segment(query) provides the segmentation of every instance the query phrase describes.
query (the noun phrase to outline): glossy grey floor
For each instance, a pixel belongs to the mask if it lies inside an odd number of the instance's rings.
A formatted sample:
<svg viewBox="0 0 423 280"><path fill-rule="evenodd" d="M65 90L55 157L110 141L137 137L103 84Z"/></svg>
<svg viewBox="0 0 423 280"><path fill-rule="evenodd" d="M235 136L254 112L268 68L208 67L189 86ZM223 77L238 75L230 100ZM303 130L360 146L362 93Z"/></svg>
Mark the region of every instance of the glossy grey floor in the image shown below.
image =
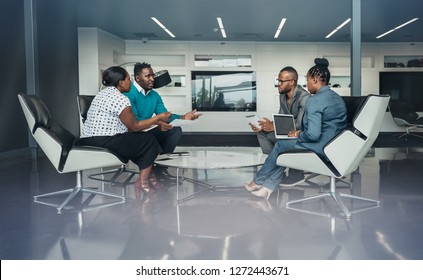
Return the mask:
<svg viewBox="0 0 423 280"><path fill-rule="evenodd" d="M85 195L75 199L73 206L59 214L54 207L33 203L33 195L72 187L75 182L75 174L58 174L46 158L41 156L36 160L26 157L3 161L0 166L1 181L0 194L1 204L0 259L90 259L99 260L132 259L214 260L227 259L287 259L291 260L322 259L370 260L375 259L423 259L423 149L413 148L375 148L367 155L357 172L345 178L353 183L351 188L339 181L338 191L380 200L380 207L356 213L348 221L339 214L339 209L330 199L298 205L301 211L286 209L285 203L289 200L315 194L324 189L329 179L317 176L312 183L289 188L280 188L278 192L274 192L268 201L256 198L241 188L242 184L251 180L256 172L255 168L198 171L186 170L186 176L218 186L229 186L223 190L209 191L183 203L176 203L176 188L174 184L169 184L153 193L139 194L131 184L123 188L118 186L104 186L106 191L126 195L127 199L124 204L112 205L115 201L98 196L92 197ZM183 147L178 150L203 149L257 151L257 148L212 147L194 148ZM187 194L200 187L184 179L181 190ZM85 171L84 182L85 186L103 187L100 182L88 179ZM367 207L347 201L347 206L359 209Z"/></svg>

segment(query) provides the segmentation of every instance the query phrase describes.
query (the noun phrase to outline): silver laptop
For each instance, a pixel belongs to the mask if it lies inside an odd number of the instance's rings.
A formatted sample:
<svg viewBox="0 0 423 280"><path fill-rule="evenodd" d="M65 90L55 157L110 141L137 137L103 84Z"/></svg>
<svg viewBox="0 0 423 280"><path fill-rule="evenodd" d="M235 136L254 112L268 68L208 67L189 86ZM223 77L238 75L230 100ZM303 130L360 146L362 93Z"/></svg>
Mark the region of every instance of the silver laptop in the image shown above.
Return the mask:
<svg viewBox="0 0 423 280"><path fill-rule="evenodd" d="M292 131L296 130L295 124L295 120L293 116L294 115L286 114L273 114L273 121L275 129L275 131L274 129L276 139L281 139L288 138L288 133Z"/></svg>

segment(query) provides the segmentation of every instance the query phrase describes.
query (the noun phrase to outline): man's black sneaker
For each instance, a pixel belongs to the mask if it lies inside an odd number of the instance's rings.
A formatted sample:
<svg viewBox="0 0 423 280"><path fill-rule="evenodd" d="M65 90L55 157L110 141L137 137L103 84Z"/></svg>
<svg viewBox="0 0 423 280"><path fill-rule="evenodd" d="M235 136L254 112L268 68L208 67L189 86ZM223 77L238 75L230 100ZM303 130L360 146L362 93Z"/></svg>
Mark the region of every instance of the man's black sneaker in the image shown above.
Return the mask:
<svg viewBox="0 0 423 280"><path fill-rule="evenodd" d="M283 177L281 181L280 186L285 187L291 187L304 182L305 181L305 177L303 173L302 172L300 173L296 172L297 174Z"/></svg>
<svg viewBox="0 0 423 280"><path fill-rule="evenodd" d="M156 176L157 176L159 180L164 181L175 181L176 183L177 177L175 176L170 174L165 168L160 168L158 171L156 167Z"/></svg>

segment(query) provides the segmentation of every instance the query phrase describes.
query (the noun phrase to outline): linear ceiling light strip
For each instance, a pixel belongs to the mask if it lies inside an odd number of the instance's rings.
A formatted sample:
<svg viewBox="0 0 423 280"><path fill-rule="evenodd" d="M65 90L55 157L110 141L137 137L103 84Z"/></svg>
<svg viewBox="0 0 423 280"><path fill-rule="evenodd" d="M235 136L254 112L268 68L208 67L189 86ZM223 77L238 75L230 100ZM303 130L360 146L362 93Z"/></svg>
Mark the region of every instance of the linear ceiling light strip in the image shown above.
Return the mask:
<svg viewBox="0 0 423 280"><path fill-rule="evenodd" d="M156 18L155 17L151 17L152 20L156 22L157 26L158 25L173 38L175 38L175 35L167 28Z"/></svg>
<svg viewBox="0 0 423 280"><path fill-rule="evenodd" d="M402 24L382 34L376 37L376 39L378 39L383 37L394 31L395 31L413 22L419 19L420 18L415 18Z"/></svg>
<svg viewBox="0 0 423 280"><path fill-rule="evenodd" d="M286 18L282 18L280 23L274 36L275 39L279 37L281 31L286 21Z"/></svg>
<svg viewBox="0 0 423 280"><path fill-rule="evenodd" d="M222 19L219 17L217 17L217 20L219 27L220 30L223 38L226 38L227 37L226 34L223 24Z"/></svg>
<svg viewBox="0 0 423 280"><path fill-rule="evenodd" d="M343 27L352 20L350 19L352 18L349 18L346 20L331 32L324 38L328 39L329 38Z"/></svg>

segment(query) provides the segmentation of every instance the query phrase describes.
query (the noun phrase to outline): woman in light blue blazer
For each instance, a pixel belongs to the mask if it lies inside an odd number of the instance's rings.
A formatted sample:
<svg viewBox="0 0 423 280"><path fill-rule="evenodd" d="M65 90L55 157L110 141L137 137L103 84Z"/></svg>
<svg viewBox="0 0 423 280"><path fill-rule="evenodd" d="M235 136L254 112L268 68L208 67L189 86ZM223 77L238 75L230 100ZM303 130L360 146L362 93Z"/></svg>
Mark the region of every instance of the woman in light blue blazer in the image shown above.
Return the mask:
<svg viewBox="0 0 423 280"><path fill-rule="evenodd" d="M347 112L345 104L341 97L335 92L329 88L330 72L328 68L329 64L328 60L323 58L315 58L315 65L307 73L307 86L308 90L312 95L308 100L306 104L301 130L293 131L288 134L293 139L285 139L277 141L272 151L267 158L264 164L251 183L246 183L244 187L254 195L259 197L268 198L274 190L276 190L284 173L285 167L276 165L277 156L292 149L303 149L310 150L322 157L327 158L322 149L329 141L346 127Z"/></svg>

